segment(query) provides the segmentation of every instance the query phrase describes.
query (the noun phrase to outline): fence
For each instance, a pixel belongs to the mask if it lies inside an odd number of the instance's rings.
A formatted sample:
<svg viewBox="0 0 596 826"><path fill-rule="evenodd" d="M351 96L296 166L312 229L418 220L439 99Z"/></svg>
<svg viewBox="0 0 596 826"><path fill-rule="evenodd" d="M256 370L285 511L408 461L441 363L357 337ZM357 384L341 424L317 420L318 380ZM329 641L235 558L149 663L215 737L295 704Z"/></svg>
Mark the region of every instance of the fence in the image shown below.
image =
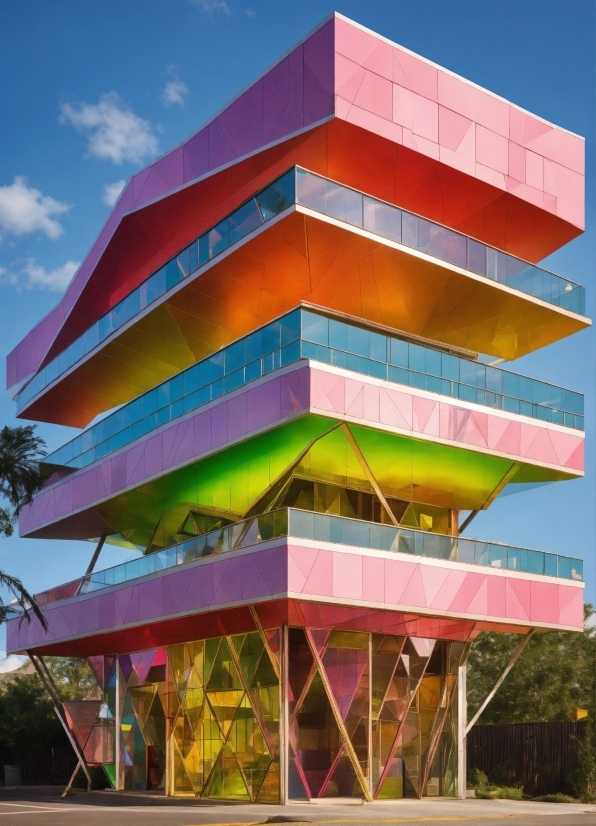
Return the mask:
<svg viewBox="0 0 596 826"><path fill-rule="evenodd" d="M561 792L573 795L573 789L569 782L569 775L578 768L577 755L577 742L584 739L587 721L573 722L550 722L477 726L473 727L467 738L467 765L468 773L473 769L479 769L486 773L491 783L510 786L523 787L524 792L533 796Z"/></svg>

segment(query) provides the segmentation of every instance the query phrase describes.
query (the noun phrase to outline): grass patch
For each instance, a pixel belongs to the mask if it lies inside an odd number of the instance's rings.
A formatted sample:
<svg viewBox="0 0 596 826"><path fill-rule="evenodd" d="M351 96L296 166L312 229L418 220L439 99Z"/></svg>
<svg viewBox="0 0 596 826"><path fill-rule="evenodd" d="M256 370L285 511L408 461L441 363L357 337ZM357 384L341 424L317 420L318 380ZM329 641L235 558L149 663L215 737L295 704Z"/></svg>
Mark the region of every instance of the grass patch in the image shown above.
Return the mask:
<svg viewBox="0 0 596 826"><path fill-rule="evenodd" d="M558 803L575 803L577 802L573 797L560 793L554 794L548 794L539 796L534 798L535 801L543 802Z"/></svg>
<svg viewBox="0 0 596 826"><path fill-rule="evenodd" d="M523 800L522 789L512 787L487 785L485 788L476 788L476 797L482 799L498 799Z"/></svg>

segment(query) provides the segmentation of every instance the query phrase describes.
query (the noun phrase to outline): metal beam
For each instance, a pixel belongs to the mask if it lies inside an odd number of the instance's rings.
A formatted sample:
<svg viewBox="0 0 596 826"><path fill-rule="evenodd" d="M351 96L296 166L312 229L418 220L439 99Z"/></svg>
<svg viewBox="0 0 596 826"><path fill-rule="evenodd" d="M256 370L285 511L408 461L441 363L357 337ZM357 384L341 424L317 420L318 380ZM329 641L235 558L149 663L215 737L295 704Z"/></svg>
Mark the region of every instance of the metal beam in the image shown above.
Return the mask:
<svg viewBox="0 0 596 826"><path fill-rule="evenodd" d="M457 776L458 780L457 795L459 799L466 799L467 779L467 761L466 738L467 708L467 662L465 662L458 667L457 722L457 759L458 771Z"/></svg>
<svg viewBox="0 0 596 826"><path fill-rule="evenodd" d="M346 423L342 423L341 427L356 457L382 505L392 523L395 527L399 527L399 523L392 511L374 476L349 427Z"/></svg>
<svg viewBox="0 0 596 826"><path fill-rule="evenodd" d="M464 521L458 529L458 535L460 535L469 525L478 513L478 510L473 510L469 515Z"/></svg>
<svg viewBox="0 0 596 826"><path fill-rule="evenodd" d="M348 755L362 791L364 797L367 802L371 802L373 798L369 783L363 772L359 762L352 743L346 730L340 711L338 707L322 661L308 627L304 627L304 631L315 663L327 695L327 698L339 732L340 738Z"/></svg>
<svg viewBox="0 0 596 826"><path fill-rule="evenodd" d="M89 576L93 571L98 559L108 534L104 532L101 536L85 573L85 576Z"/></svg>
<svg viewBox="0 0 596 826"><path fill-rule="evenodd" d="M509 673L518 658L534 633L534 629L530 629L523 637L516 648L511 657L508 664L492 689L481 704L473 718L467 725L465 731L466 737L493 698L499 688Z"/></svg>
<svg viewBox="0 0 596 826"><path fill-rule="evenodd" d="M30 651L26 651L45 689L50 696L54 709L55 713L64 729L65 732L78 759L77 765L62 795L66 796L78 772L81 767L87 778L87 790L91 792L91 776L89 770L83 751L75 737L71 731L64 713L59 695L50 673L42 657L34 654Z"/></svg>

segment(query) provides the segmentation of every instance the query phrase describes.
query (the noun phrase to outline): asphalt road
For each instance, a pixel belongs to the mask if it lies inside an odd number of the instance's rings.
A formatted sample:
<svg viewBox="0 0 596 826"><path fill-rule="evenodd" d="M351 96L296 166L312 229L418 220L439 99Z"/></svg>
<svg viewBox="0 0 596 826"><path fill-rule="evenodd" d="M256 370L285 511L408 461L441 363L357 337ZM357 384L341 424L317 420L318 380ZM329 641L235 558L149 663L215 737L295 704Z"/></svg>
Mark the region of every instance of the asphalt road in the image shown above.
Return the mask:
<svg viewBox="0 0 596 826"><path fill-rule="evenodd" d="M27 794L25 790L19 793L0 792L0 826L27 826L31 824L47 826L243 826L247 824L266 824L271 819L310 826L366 826L376 824L397 825L445 823L460 824L467 826L545 826L596 826L596 806L505 801L458 801L443 799L412 801L381 802L368 805L322 804L292 804L286 807L275 806L213 803L209 801L170 800L105 792L79 793L63 800L54 794Z"/></svg>

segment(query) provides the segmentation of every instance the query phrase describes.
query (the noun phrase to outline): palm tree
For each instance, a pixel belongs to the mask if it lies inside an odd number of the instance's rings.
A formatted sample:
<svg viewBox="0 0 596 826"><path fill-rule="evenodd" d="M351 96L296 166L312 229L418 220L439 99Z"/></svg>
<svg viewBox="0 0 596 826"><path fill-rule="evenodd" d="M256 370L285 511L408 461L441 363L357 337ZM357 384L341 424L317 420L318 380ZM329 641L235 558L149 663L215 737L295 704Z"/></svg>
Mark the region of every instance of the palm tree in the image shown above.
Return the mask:
<svg viewBox="0 0 596 826"><path fill-rule="evenodd" d="M0 536L12 536L13 526L23 506L31 502L35 493L41 486L43 479L38 462L46 455L44 440L35 435L35 425L13 427L4 426L0 432L0 495L8 502L9 509L0 506ZM0 586L6 587L15 598L23 618L30 622L32 614L36 616L43 628L47 629L47 622L34 599L25 588L20 580L0 571ZM10 614L17 613L13 603L6 605L0 596L0 623L4 622Z"/></svg>

